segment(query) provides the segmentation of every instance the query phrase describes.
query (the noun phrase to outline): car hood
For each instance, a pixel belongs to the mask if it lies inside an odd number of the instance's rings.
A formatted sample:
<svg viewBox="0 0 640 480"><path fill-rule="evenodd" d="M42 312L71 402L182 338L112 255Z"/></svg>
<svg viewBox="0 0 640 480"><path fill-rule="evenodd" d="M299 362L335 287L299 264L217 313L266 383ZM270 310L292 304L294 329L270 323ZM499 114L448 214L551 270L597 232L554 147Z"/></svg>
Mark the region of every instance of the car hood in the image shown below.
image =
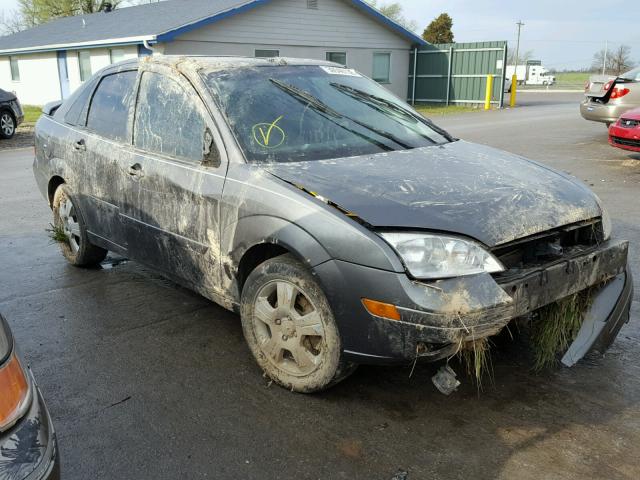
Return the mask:
<svg viewBox="0 0 640 480"><path fill-rule="evenodd" d="M567 176L519 156L488 147L459 141L440 146L436 146L364 156L315 161L265 164L265 168L274 175L287 182L319 195L354 214L373 226L383 228L422 229L451 232L474 238L490 247L565 225L600 216L601 211L596 197L585 185Z"/></svg>

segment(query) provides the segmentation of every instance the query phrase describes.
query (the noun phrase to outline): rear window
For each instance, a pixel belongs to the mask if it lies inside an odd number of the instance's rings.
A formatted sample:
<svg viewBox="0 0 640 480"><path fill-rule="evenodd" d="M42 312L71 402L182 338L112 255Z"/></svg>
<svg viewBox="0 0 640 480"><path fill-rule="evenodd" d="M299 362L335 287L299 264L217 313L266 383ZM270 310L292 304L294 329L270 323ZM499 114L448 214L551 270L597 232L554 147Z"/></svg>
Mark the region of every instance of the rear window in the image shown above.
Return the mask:
<svg viewBox="0 0 640 480"><path fill-rule="evenodd" d="M94 94L89 109L87 121L87 128L103 137L122 142L127 136L127 122L133 94L137 71L126 71L103 77Z"/></svg>
<svg viewBox="0 0 640 480"><path fill-rule="evenodd" d="M620 75L620 77L628 80L639 81L640 81L640 67L633 69Z"/></svg>

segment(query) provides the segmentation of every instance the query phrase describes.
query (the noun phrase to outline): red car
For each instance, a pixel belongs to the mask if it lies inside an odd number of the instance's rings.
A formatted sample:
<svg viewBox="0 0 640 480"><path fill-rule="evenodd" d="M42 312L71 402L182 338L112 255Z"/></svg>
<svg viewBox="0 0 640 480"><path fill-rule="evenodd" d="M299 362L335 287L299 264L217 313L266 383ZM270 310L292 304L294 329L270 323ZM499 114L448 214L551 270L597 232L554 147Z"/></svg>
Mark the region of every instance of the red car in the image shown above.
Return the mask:
<svg viewBox="0 0 640 480"><path fill-rule="evenodd" d="M610 126L609 131L609 142L612 146L636 152L640 152L640 107L623 113L617 121L617 122Z"/></svg>

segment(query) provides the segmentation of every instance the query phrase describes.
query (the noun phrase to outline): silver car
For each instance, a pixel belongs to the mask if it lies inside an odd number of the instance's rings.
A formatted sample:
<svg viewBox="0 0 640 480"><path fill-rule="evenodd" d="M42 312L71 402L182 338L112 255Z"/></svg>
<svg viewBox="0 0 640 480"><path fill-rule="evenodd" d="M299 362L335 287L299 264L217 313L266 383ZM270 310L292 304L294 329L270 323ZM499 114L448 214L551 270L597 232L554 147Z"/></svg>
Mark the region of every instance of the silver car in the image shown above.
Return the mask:
<svg viewBox="0 0 640 480"><path fill-rule="evenodd" d="M607 126L616 122L623 113L634 108L640 107L640 66L617 77L602 75L595 75L591 77L585 87L585 99L580 106L581 115L587 120L605 123Z"/></svg>

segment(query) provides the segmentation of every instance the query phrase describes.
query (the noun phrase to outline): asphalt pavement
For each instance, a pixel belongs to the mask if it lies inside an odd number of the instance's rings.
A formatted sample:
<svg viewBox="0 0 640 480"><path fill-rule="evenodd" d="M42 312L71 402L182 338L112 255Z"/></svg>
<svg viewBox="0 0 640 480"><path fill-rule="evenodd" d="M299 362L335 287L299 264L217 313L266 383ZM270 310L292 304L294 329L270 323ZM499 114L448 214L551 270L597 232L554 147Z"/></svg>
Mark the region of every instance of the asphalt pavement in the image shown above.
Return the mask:
<svg viewBox="0 0 640 480"><path fill-rule="evenodd" d="M481 393L459 367L464 385L448 398L437 392L431 383L434 366L418 364L410 378L411 367L361 367L350 379L319 395L297 395L270 384L253 361L243 339L238 317L132 262L85 270L68 266L45 230L52 218L31 174L32 149L0 151L0 311L6 316L44 394L58 432L64 479L384 479L585 479L637 479L640 471L640 300L637 292L631 318L606 356L589 357L573 368L533 374L523 344L503 340L493 347L493 382L487 380ZM607 146L605 126L582 121L578 111L579 94L521 94L522 107L434 119L457 137L513 151L570 173L589 183L612 213L615 234L631 240L631 265L636 278L640 280L640 157Z"/></svg>

